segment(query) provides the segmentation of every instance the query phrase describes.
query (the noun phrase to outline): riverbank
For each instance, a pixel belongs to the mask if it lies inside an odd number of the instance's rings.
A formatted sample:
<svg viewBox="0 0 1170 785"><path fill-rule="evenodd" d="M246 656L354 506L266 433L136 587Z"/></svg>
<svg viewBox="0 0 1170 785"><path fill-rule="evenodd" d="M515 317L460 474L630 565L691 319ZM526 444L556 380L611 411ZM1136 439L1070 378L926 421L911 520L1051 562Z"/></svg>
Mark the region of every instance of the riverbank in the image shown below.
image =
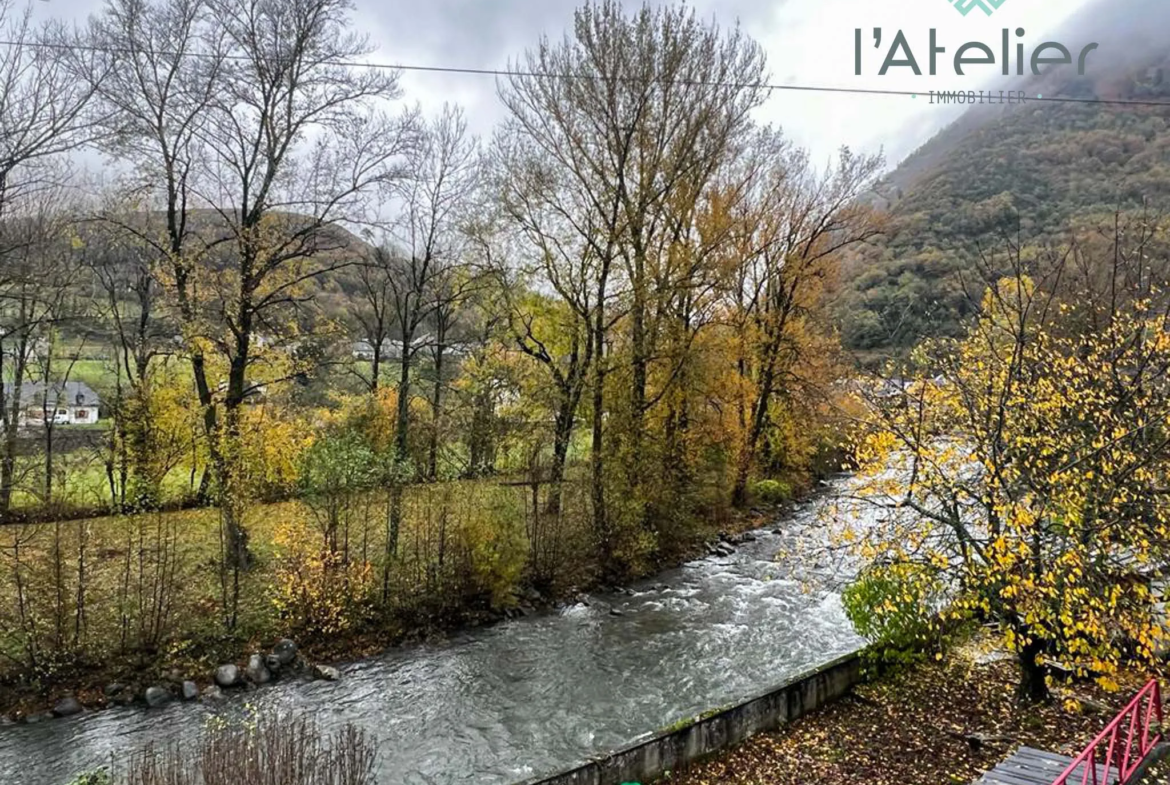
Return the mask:
<svg viewBox="0 0 1170 785"><path fill-rule="evenodd" d="M823 503L819 501L752 535L727 555L709 555L634 582L613 593L595 593L559 609L455 634L432 643L392 648L379 656L338 664L340 680L280 681L253 691L224 691L229 698L213 705L175 703L162 709L114 708L60 720L10 726L0 731L0 780L7 785L61 785L79 772L122 761L125 751L173 745L193 750L210 717L246 723L251 716L296 711L316 718L327 732L352 724L373 736L379 745L379 782L455 783L472 771L477 785L507 785L558 772L718 706L726 706L836 661L861 645L833 591L816 591L791 574L795 567L774 560L792 534L810 527ZM836 482L826 493L840 492Z"/></svg>
<svg viewBox="0 0 1170 785"><path fill-rule="evenodd" d="M278 638L271 632L255 633L243 639L226 636L204 638L195 646L194 636L153 652L132 652L97 663L80 663L40 683L11 679L0 685L0 716L8 721L47 719L50 709L64 698L73 697L86 710L96 710L128 701L143 703L146 689L160 686L177 697L183 692L183 681L193 681L201 691L213 684L212 675L219 664L233 662L243 671L250 653L269 651ZM577 564L576 580L539 591L526 581L499 603L476 602L437 613L417 608L397 615L392 621L351 627L335 634L310 636L287 633L297 640L305 660L316 663L351 662L376 655L398 646L419 642L438 643L453 634L578 601L584 593L619 589L611 582L603 581L598 571L587 564ZM789 506L734 513L704 535L679 545L667 558L659 559L646 574L629 576L629 583L686 562L715 550L730 551L741 534L782 519ZM191 629L214 625L216 619L205 614L182 620ZM288 516L288 504L271 508L273 520ZM261 602L271 603L269 595L261 595ZM270 561L270 554L261 552L263 561ZM116 692L109 689L112 684L120 685Z"/></svg>
<svg viewBox="0 0 1170 785"><path fill-rule="evenodd" d="M1022 744L1070 756L1078 753L1131 698L1150 674L1126 671L1119 680L1122 689L1112 694L1091 683L1059 684L1053 704L1024 708L1015 699L1017 668L1011 659L988 660L967 647L948 656L943 663L925 663L857 687L853 693L774 732L758 735L735 749L658 781L663 785L808 785L967 785Z"/></svg>

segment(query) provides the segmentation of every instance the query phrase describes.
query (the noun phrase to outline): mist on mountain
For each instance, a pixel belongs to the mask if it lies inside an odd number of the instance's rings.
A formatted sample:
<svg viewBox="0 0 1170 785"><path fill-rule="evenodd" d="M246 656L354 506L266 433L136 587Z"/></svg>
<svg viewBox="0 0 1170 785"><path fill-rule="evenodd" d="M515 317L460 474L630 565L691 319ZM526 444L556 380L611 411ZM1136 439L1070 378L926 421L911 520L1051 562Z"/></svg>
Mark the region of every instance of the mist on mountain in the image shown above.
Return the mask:
<svg viewBox="0 0 1170 785"><path fill-rule="evenodd" d="M974 105L902 162L883 182L878 203L891 213L887 235L846 262L838 310L844 342L864 359L872 360L903 352L923 337L958 335L982 293L970 290L971 269L978 262L994 264L1015 243L1033 248L1059 246L1072 233L1111 223L1118 212L1128 218L1170 209L1170 40L1170 3L1165 0L1098 0L1050 35L1074 53L1088 43L1099 43L1082 77L1074 65L1005 79L1002 87L1045 97L1018 105Z"/></svg>

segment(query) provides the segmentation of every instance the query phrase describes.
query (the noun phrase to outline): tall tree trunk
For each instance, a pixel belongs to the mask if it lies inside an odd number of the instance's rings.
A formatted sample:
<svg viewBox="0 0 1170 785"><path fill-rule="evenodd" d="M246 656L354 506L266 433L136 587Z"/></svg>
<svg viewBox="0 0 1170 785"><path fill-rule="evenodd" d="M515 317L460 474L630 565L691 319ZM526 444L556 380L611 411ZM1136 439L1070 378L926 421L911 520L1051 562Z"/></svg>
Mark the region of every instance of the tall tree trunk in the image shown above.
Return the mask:
<svg viewBox="0 0 1170 785"><path fill-rule="evenodd" d="M435 356L435 378L431 401L432 417L432 427L430 435L428 451L427 479L435 480L437 474L437 458L439 439L440 422L442 414L442 403L444 360L444 348L445 332L440 325L437 335L438 343Z"/></svg>
<svg viewBox="0 0 1170 785"><path fill-rule="evenodd" d="M548 478L549 486L546 515L555 517L560 511L562 495L562 485L564 478L567 455L575 423L577 403L576 399L570 391L563 391L555 423L554 434L554 450Z"/></svg>
<svg viewBox="0 0 1170 785"><path fill-rule="evenodd" d="M377 345L373 347L373 353L370 384L370 393L377 393L379 386L382 361L382 351L381 340L379 340Z"/></svg>
<svg viewBox="0 0 1170 785"><path fill-rule="evenodd" d="M247 489L242 486L240 459L239 453L242 437L242 419L244 403L247 393L247 370L249 362L251 334L252 330L250 294L246 290L239 306L234 355L229 364L228 384L224 404L224 427L221 436L225 443L218 444L215 449L221 511L227 539L227 556L235 572L249 569L251 562L247 532L241 518ZM245 267L244 281L248 279Z"/></svg>
<svg viewBox="0 0 1170 785"><path fill-rule="evenodd" d="M741 507L746 503L747 485L758 444L767 421L767 410L774 383L774 375L770 363L761 377L757 398L752 408L751 419L739 457L732 497L732 506Z"/></svg>
<svg viewBox="0 0 1170 785"><path fill-rule="evenodd" d="M4 436L2 453L0 453L0 521L10 514L15 481L18 440L18 431L23 403L21 386L25 378L28 339L27 335L21 334L16 343L12 379L11 395L6 402L7 420ZM25 319L23 299L21 317Z"/></svg>
<svg viewBox="0 0 1170 785"><path fill-rule="evenodd" d="M591 471L591 495L593 510L594 531L597 539L603 565L608 567L612 552L612 545L605 502L604 481L604 438L603 419L605 402L604 397L605 365L604 341L605 337L605 300L608 265L604 265L598 280L597 302L592 339L594 343L593 361Z"/></svg>
<svg viewBox="0 0 1170 785"><path fill-rule="evenodd" d="M45 428L45 445L44 468L45 472L44 493L44 505L46 509L52 509L54 488L53 477L55 453L54 448L54 425L46 421Z"/></svg>
<svg viewBox="0 0 1170 785"><path fill-rule="evenodd" d="M478 392L474 399L471 432L469 439L468 475L472 477L484 476L490 473L493 467L491 437L491 422L493 411L492 399L489 392Z"/></svg>
<svg viewBox="0 0 1170 785"><path fill-rule="evenodd" d="M391 491L388 508L387 535L387 557L397 558L399 547L399 536L401 527L404 475L409 455L408 448L409 412L413 334L410 330L403 332L398 391L393 477L391 477Z"/></svg>
<svg viewBox="0 0 1170 785"><path fill-rule="evenodd" d="M1047 684L1047 667L1039 662L1040 657L1046 649L1046 642L1041 639L1034 638L1021 648L1018 655L1020 670L1020 679L1017 690L1017 696L1022 702L1031 703L1049 702L1051 696Z"/></svg>

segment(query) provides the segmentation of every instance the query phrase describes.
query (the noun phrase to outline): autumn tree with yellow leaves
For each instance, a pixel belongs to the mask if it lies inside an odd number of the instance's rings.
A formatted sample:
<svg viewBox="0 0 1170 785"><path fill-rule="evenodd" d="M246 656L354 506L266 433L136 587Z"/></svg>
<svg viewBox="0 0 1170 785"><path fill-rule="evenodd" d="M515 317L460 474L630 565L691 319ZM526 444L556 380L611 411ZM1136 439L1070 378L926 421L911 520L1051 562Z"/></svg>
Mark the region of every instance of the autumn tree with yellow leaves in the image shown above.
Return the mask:
<svg viewBox="0 0 1170 785"><path fill-rule="evenodd" d="M996 279L989 264L983 269L987 292L965 338L924 344L915 352L902 376L877 381L866 390L871 412L856 442L856 457L863 480L856 501L878 511L842 533L867 561L851 596L876 596L866 589L885 585L880 602L847 604L875 630L923 606L943 620L973 616L1000 624L1006 644L1019 656L1021 698L1036 700L1048 697L1047 675L1053 662L1095 678L1108 687L1123 661L1152 662L1166 633L1159 584L1170 558L1170 509L1165 498L1170 472L1170 331L1164 272L1125 242L1118 231L1111 252L1092 275L1076 274L1084 258L1080 244L1042 255L1014 249L1008 272Z"/></svg>

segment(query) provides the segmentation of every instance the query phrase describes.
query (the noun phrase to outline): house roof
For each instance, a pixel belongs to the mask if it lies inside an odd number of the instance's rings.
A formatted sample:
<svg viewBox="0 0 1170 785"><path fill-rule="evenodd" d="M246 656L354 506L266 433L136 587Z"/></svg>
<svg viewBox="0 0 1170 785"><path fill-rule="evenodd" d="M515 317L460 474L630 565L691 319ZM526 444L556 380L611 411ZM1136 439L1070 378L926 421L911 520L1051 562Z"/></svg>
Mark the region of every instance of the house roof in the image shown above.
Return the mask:
<svg viewBox="0 0 1170 785"><path fill-rule="evenodd" d="M100 406L100 397L93 389L83 382L69 382L48 386L43 382L26 382L21 384L20 397L23 405L33 405L41 403L49 403L53 405L92 406ZM5 398L9 400L13 393L14 387L12 383L4 383Z"/></svg>

